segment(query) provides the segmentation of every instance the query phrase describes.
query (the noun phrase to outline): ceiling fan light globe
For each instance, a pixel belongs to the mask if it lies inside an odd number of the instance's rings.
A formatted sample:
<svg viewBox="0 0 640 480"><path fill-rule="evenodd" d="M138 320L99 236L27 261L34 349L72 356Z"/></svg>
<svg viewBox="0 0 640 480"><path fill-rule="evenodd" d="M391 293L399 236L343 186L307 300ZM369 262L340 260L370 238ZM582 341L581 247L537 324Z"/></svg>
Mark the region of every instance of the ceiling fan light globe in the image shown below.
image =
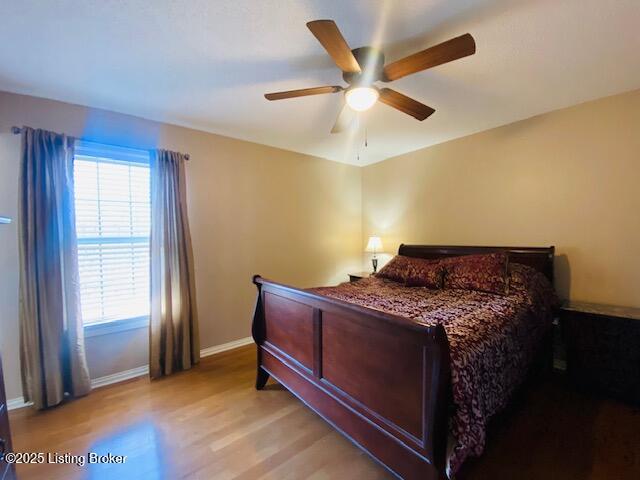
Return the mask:
<svg viewBox="0 0 640 480"><path fill-rule="evenodd" d="M352 109L356 111L365 111L372 107L378 99L379 95L378 90L372 87L355 87L346 91L345 95L346 103Z"/></svg>

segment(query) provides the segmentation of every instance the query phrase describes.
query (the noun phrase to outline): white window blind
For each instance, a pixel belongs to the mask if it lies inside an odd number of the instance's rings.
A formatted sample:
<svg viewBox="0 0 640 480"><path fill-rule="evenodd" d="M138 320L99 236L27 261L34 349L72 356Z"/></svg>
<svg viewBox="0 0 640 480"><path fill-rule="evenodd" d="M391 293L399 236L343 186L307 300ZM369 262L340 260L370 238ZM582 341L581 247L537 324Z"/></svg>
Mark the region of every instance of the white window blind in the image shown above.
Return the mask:
<svg viewBox="0 0 640 480"><path fill-rule="evenodd" d="M76 221L82 317L85 325L148 317L150 312L149 285L150 184L149 153L144 151L79 141L76 145L74 170Z"/></svg>

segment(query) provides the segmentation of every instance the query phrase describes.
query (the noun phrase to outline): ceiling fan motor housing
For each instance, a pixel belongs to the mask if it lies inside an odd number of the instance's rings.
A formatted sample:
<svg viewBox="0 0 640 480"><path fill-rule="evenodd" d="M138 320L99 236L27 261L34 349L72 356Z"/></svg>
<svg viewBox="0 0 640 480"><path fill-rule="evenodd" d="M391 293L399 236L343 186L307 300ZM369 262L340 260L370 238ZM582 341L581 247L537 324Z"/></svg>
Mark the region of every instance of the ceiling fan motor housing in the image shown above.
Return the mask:
<svg viewBox="0 0 640 480"><path fill-rule="evenodd" d="M383 81L384 77L383 68L384 70L384 54L379 50L373 47L366 46L351 50L361 68L361 73L347 72L343 72L343 78L351 87L364 86L369 86L376 81Z"/></svg>

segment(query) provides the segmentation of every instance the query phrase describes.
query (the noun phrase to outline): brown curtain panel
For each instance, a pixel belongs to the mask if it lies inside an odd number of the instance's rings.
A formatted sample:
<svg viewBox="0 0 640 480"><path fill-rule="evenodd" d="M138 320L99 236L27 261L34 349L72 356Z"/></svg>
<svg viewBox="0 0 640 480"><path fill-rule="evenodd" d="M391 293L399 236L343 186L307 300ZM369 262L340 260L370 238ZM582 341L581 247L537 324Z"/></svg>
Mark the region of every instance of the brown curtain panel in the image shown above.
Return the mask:
<svg viewBox="0 0 640 480"><path fill-rule="evenodd" d="M20 273L20 350L24 401L32 401L37 409L54 406L64 400L66 394L73 397L87 394L91 388L84 347L83 327L80 310L79 283L73 188L73 139L64 135L23 127L19 193Z"/></svg>
<svg viewBox="0 0 640 480"><path fill-rule="evenodd" d="M151 378L169 375L175 371L188 369L199 362L199 336L195 297L194 267L187 214L185 170L186 155L163 150L155 150L151 156L151 234L150 249L151 271L150 370Z"/></svg>

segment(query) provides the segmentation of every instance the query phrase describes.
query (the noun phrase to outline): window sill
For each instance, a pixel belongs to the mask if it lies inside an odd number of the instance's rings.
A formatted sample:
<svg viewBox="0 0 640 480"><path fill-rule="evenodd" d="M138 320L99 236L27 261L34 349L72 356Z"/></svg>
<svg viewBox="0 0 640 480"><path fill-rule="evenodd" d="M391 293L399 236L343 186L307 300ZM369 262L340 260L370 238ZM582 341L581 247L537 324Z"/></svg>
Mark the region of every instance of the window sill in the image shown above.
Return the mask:
<svg viewBox="0 0 640 480"><path fill-rule="evenodd" d="M146 316L110 321L98 323L88 324L84 326L84 334L85 338L110 334L135 329L148 328L149 324L149 317L147 316Z"/></svg>

